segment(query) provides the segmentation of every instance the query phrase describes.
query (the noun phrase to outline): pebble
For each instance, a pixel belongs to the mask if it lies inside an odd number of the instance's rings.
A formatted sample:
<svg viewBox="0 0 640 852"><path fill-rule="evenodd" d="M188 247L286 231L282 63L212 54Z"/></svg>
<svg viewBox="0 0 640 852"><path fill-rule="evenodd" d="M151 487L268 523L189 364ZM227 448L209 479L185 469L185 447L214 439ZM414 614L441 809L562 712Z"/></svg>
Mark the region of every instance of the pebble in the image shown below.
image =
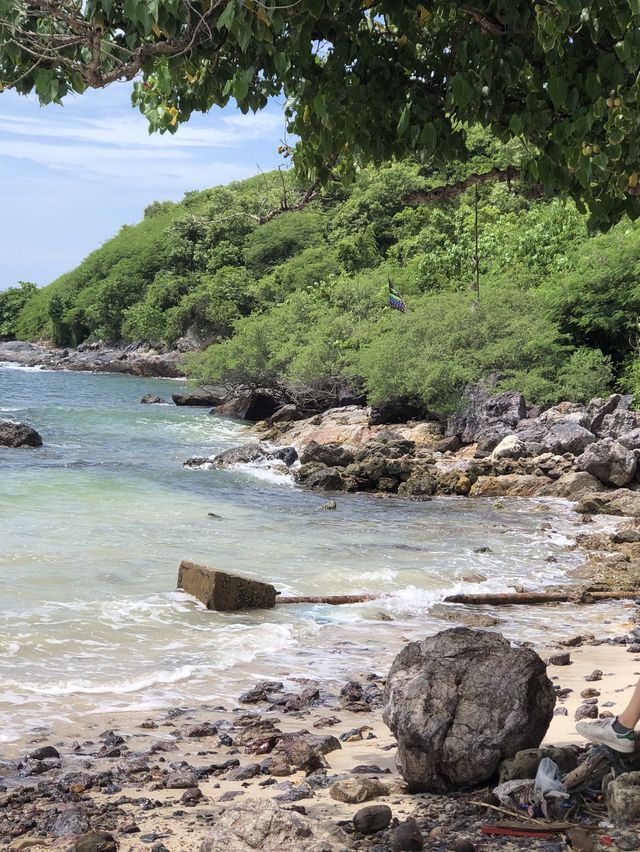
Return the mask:
<svg viewBox="0 0 640 852"><path fill-rule="evenodd" d="M405 822L401 823L391 836L391 847L394 852L420 852L424 847L424 839L422 834L418 827L416 820L412 818L408 818Z"/></svg>
<svg viewBox="0 0 640 852"><path fill-rule="evenodd" d="M557 666L566 666L571 664L571 657L569 652L552 655L549 659L549 664Z"/></svg>
<svg viewBox="0 0 640 852"><path fill-rule="evenodd" d="M356 812L353 818L354 828L362 834L367 835L376 833L384 829L390 824L392 817L392 810L386 805L372 805L360 809Z"/></svg>
<svg viewBox="0 0 640 852"><path fill-rule="evenodd" d="M596 669L589 675L585 676L584 680L590 682L599 681L602 679L603 673L600 669Z"/></svg>

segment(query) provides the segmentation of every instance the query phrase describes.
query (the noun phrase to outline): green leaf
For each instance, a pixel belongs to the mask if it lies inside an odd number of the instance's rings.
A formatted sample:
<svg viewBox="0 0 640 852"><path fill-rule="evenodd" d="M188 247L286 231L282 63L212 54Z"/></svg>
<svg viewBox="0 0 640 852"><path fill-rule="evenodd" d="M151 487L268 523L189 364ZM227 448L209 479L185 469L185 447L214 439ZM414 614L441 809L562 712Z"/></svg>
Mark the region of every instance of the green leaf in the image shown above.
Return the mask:
<svg viewBox="0 0 640 852"><path fill-rule="evenodd" d="M400 115L398 123L397 128L398 135L403 135L408 127L411 105L407 104L403 109Z"/></svg>
<svg viewBox="0 0 640 852"><path fill-rule="evenodd" d="M451 84L451 88L456 106L458 106L460 110L465 110L470 103L473 97L474 91L472 87L463 75L457 74L452 79Z"/></svg>
<svg viewBox="0 0 640 852"><path fill-rule="evenodd" d="M565 103L568 91L568 87L566 79L554 74L549 81L548 86L549 95L555 109L559 110Z"/></svg>
<svg viewBox="0 0 640 852"><path fill-rule="evenodd" d="M218 19L216 26L218 30L222 29L224 27L229 31L235 18L236 8L235 0L230 0Z"/></svg>

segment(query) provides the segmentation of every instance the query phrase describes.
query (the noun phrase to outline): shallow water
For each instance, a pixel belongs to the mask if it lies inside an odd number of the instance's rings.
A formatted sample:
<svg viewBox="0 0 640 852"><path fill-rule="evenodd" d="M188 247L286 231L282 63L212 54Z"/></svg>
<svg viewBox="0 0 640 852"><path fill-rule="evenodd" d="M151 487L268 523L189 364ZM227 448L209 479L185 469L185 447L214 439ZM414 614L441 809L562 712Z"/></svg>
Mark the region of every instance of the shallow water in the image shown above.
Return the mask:
<svg viewBox="0 0 640 852"><path fill-rule="evenodd" d="M209 415L207 410L138 404L144 392L169 398L181 386L176 381L18 369L0 365L0 417L27 421L42 433L45 447L33 450L0 450L0 741L12 741L44 721L76 720L81 714L188 704L234 696L258 677L311 675L335 682L359 671L384 670L403 641L449 626L428 616L429 605L455 590L503 590L512 584L534 588L566 579L566 571L581 559L563 549L577 522L567 505L559 501L511 500L500 511L492 500L442 499L421 503L359 495L339 495L337 511L319 511L327 495L300 491L286 476L251 466L231 471L183 469L182 462L191 455L208 455L246 440L241 424ZM376 592L388 595L364 606L288 606L265 612L225 614L209 612L175 588L178 564L184 557L274 583L282 591L302 594ZM550 634L572 634L583 626L584 615L568 606L548 610L517 608L501 613L501 630L511 638L541 640ZM618 611L603 605L589 609L589 621L602 623ZM488 579L478 584L464 579L478 571ZM539 530L543 521L550 521L552 530Z"/></svg>

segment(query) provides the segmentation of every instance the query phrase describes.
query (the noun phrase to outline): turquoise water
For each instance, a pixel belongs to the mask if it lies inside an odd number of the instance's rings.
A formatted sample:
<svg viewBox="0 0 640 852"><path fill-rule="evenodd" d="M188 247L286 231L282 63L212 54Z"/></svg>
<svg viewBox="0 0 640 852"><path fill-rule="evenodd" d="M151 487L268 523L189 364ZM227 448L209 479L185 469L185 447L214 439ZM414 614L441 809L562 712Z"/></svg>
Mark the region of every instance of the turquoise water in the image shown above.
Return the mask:
<svg viewBox="0 0 640 852"><path fill-rule="evenodd" d="M576 521L565 504L516 501L500 512L491 501L454 498L421 503L359 495L338 495L338 511L319 511L327 495L302 492L283 474L251 466L233 470L186 470L181 463L191 455L208 455L249 439L238 422L210 416L206 410L138 404L144 392L169 398L181 385L173 381L0 367L0 417L28 422L43 434L43 449L0 450L0 739L9 742L45 720L73 720L88 713L149 708L229 698L260 677L312 675L334 682L358 672L384 670L403 640L444 627L428 615L429 606L453 589L504 590L508 583L536 587L559 580L580 558L562 549ZM175 588L179 561L185 558L272 582L281 590L300 594L380 592L388 596L366 605L333 608L318 606L281 607L269 612L222 614L209 612ZM549 612L530 610L507 616L504 632L518 638L540 638L548 627ZM555 631L576 632L573 612L560 609L553 615ZM552 520L552 530L540 531L541 522ZM488 578L481 582L468 576L474 571ZM488 545L490 553L473 552Z"/></svg>

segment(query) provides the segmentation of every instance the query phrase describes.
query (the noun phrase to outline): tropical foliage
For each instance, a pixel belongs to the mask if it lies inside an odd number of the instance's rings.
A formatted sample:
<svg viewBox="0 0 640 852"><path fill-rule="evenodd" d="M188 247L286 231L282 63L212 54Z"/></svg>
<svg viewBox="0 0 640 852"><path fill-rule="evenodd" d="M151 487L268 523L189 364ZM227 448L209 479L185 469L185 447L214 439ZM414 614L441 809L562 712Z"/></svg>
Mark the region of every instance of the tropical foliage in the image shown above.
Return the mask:
<svg viewBox="0 0 640 852"><path fill-rule="evenodd" d="M527 145L519 170L528 181L540 184L547 194L568 194L590 208L594 222L606 228L627 214L635 218L640 212L638 189L640 166L640 4L635 0L469 0L433 0L429 2L389 0L300 0L291 4L245 0L86 0L0 0L0 84L23 93L35 91L43 103L60 102L68 93L103 87L116 80L135 80L133 98L153 129L172 132L194 112L225 105L233 98L243 112L265 108L271 96L285 94L289 130L301 140L293 155L301 176L327 178L334 170L350 172L355 165L409 155L442 166L465 156L465 125L480 123L504 141L521 138Z"/></svg>
<svg viewBox="0 0 640 852"><path fill-rule="evenodd" d="M503 146L483 130L470 131L466 163L455 163L443 174L411 160L360 170L350 189L335 183L302 210L270 218L285 193L292 198L299 189L294 172L272 174L186 196L181 203L150 204L141 223L122 230L75 269L43 289L9 290L5 300L16 299L7 332L28 339L49 338L65 346L87 339L142 341L171 346L183 336L210 347L190 360L189 373L201 383L295 383L319 388L344 383L363 388L373 402L408 393L443 411L454 407L465 383L496 373L500 387L519 387L531 401L549 403L563 397L586 399L616 387L640 391L640 368L637 361L640 307L640 228L626 219L605 235L589 236L586 218L571 201L548 201L519 183L489 183L478 188L478 229L476 235L476 187L431 204L407 205L406 198L467 177L480 170L518 161L518 146ZM405 314L390 309L386 301L391 280L409 307ZM479 293L476 289L476 236L478 247Z"/></svg>

